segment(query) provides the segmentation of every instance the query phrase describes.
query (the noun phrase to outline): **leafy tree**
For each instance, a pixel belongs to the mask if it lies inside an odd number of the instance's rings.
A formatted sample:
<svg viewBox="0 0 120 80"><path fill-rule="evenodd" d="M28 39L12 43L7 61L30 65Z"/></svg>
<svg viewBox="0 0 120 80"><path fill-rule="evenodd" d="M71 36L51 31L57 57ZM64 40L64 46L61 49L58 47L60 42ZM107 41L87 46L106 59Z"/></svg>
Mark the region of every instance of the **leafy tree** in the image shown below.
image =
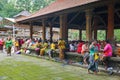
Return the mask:
<svg viewBox="0 0 120 80"><path fill-rule="evenodd" d="M16 0L15 5L16 8L29 11L30 12L34 12L42 8L43 8L48 5L52 2L56 0Z"/></svg>
<svg viewBox="0 0 120 80"><path fill-rule="evenodd" d="M19 12L21 11L19 10L13 6L15 5L7 0L1 0L0 3L1 4L0 9L0 16L5 17L12 17L18 13Z"/></svg>
<svg viewBox="0 0 120 80"><path fill-rule="evenodd" d="M120 29L116 29L115 31L114 29L114 37L116 41L120 41Z"/></svg>
<svg viewBox="0 0 120 80"><path fill-rule="evenodd" d="M21 11L26 10L30 12L34 12L42 8L43 8L48 5L52 2L56 0L0 0L0 16L5 17L12 17L17 14Z"/></svg>

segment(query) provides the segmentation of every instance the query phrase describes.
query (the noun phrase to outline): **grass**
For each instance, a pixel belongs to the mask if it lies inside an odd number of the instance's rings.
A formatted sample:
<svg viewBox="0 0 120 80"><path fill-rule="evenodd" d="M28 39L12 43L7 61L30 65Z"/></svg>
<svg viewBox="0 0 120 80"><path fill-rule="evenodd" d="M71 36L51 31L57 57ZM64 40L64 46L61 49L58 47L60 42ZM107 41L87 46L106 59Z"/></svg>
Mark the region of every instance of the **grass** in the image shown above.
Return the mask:
<svg viewBox="0 0 120 80"><path fill-rule="evenodd" d="M114 76L109 76L105 73L101 72L97 75L91 74L87 74L87 70L79 67L72 66L66 65L64 66L60 63L58 63L42 59L35 58L27 56L19 55L20 56L9 57L5 57L5 59L1 61L0 62L0 80L120 80L120 77L118 76L112 75Z"/></svg>

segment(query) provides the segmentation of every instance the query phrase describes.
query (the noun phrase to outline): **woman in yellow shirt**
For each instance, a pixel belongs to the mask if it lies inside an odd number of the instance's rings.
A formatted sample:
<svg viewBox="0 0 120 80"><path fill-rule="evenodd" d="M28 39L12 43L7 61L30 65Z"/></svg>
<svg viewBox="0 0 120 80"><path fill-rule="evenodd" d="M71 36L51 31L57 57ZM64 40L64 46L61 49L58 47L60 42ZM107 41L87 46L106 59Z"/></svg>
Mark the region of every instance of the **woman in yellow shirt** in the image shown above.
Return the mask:
<svg viewBox="0 0 120 80"><path fill-rule="evenodd" d="M15 39L14 44L15 48L15 52L19 50L19 43L17 39Z"/></svg>
<svg viewBox="0 0 120 80"><path fill-rule="evenodd" d="M43 56L45 52L45 50L48 46L48 44L46 40L45 43L44 42L43 47L40 51L40 56Z"/></svg>
<svg viewBox="0 0 120 80"><path fill-rule="evenodd" d="M48 53L50 60L53 56L54 51L55 53L55 49L56 47L55 42L53 42L50 46L50 51L49 49Z"/></svg>

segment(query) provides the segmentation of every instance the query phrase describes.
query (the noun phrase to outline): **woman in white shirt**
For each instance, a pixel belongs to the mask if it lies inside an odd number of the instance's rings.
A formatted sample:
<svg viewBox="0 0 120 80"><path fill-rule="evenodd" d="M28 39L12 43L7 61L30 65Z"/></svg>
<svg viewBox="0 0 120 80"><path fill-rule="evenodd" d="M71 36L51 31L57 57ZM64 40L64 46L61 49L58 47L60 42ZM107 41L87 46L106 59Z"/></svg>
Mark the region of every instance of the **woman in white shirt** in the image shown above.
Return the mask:
<svg viewBox="0 0 120 80"><path fill-rule="evenodd" d="M69 45L71 53L72 52L74 52L75 51L75 47L73 42L72 41Z"/></svg>

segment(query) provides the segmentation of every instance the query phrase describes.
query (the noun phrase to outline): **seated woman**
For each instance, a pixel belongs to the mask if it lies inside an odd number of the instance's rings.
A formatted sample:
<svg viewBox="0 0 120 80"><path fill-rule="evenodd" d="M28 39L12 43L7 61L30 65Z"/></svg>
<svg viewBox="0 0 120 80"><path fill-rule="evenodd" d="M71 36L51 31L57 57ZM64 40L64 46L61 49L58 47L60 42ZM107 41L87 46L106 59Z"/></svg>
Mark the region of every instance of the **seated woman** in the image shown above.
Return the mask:
<svg viewBox="0 0 120 80"><path fill-rule="evenodd" d="M81 41L78 43L77 52L77 53L81 54L82 46L84 44L83 41Z"/></svg>
<svg viewBox="0 0 120 80"><path fill-rule="evenodd" d="M102 59L105 65L106 70L109 66L109 58L112 57L112 47L109 41L107 39L105 42L105 47L104 47Z"/></svg>
<svg viewBox="0 0 120 80"><path fill-rule="evenodd" d="M41 42L39 41L38 40L35 44L35 50L37 55L39 55L41 47Z"/></svg>
<svg viewBox="0 0 120 80"><path fill-rule="evenodd" d="M45 52L45 50L48 46L48 42L46 41L45 41L41 50L40 51L40 56L43 56Z"/></svg>
<svg viewBox="0 0 120 80"><path fill-rule="evenodd" d="M89 47L88 42L85 42L82 46L81 54L83 55L83 60L86 65L87 63L87 61L86 61L89 56Z"/></svg>
<svg viewBox="0 0 120 80"><path fill-rule="evenodd" d="M74 52L75 51L75 47L73 42L72 41L69 45L70 50L69 48L70 53L71 52Z"/></svg>
<svg viewBox="0 0 120 80"><path fill-rule="evenodd" d="M50 50L48 52L48 53L50 60L53 56L54 51L55 53L56 45L55 42L51 43L50 48Z"/></svg>

